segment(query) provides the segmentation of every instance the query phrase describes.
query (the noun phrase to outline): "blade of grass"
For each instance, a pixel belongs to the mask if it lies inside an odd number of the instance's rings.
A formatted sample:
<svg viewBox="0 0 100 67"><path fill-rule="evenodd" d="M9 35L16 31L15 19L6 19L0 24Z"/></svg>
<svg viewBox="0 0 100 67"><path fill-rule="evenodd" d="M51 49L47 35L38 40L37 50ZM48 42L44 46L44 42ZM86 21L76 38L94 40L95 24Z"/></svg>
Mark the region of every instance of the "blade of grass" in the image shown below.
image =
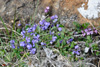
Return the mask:
<svg viewBox="0 0 100 67"><path fill-rule="evenodd" d="M37 3L35 11L33 18L33 21L32 26L34 24L35 18L37 11L38 6L39 2L39 0L37 2ZM30 24L31 24L31 23L30 22Z"/></svg>
<svg viewBox="0 0 100 67"><path fill-rule="evenodd" d="M15 30L15 26L16 16L16 9L15 12L14 19L13 30ZM16 35L13 34L15 34L12 30L12 37Z"/></svg>
<svg viewBox="0 0 100 67"><path fill-rule="evenodd" d="M8 35L9 35L9 33L7 27L4 22L1 16L0 15L0 20L1 20L6 30Z"/></svg>

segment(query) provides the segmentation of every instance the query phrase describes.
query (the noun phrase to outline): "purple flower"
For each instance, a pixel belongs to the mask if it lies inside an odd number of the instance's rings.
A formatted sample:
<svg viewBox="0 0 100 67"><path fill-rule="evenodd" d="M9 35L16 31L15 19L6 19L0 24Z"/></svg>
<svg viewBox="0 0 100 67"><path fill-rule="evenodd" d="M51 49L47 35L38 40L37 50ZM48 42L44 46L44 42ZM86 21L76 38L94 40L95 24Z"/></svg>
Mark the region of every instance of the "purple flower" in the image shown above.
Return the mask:
<svg viewBox="0 0 100 67"><path fill-rule="evenodd" d="M91 36L93 33L93 31L90 31Z"/></svg>
<svg viewBox="0 0 100 67"><path fill-rule="evenodd" d="M55 16L52 16L50 17L52 21L53 20L55 19Z"/></svg>
<svg viewBox="0 0 100 67"><path fill-rule="evenodd" d="M59 27L59 24L57 24L56 27Z"/></svg>
<svg viewBox="0 0 100 67"><path fill-rule="evenodd" d="M80 54L79 51L75 51L75 50L71 53L74 54L79 55Z"/></svg>
<svg viewBox="0 0 100 67"><path fill-rule="evenodd" d="M36 40L33 39L32 42L33 46L34 44L35 46Z"/></svg>
<svg viewBox="0 0 100 67"><path fill-rule="evenodd" d="M48 13L48 10L46 8L44 12L47 13Z"/></svg>
<svg viewBox="0 0 100 67"><path fill-rule="evenodd" d="M10 43L13 44L15 43L15 40L11 40Z"/></svg>
<svg viewBox="0 0 100 67"><path fill-rule="evenodd" d="M53 42L56 41L57 37L55 36L53 36L52 39Z"/></svg>
<svg viewBox="0 0 100 67"><path fill-rule="evenodd" d="M20 46L25 47L26 45L26 44L23 40L21 43L20 41Z"/></svg>
<svg viewBox="0 0 100 67"><path fill-rule="evenodd" d="M67 41L71 42L73 41L73 40L72 38Z"/></svg>
<svg viewBox="0 0 100 67"><path fill-rule="evenodd" d="M29 43L30 42L30 38L26 37L26 42Z"/></svg>
<svg viewBox="0 0 100 67"><path fill-rule="evenodd" d="M39 24L42 25L43 25L44 22L40 21Z"/></svg>
<svg viewBox="0 0 100 67"><path fill-rule="evenodd" d="M59 36L62 34L58 33Z"/></svg>
<svg viewBox="0 0 100 67"><path fill-rule="evenodd" d="M89 31L91 31L91 28L88 28Z"/></svg>
<svg viewBox="0 0 100 67"><path fill-rule="evenodd" d="M18 25L19 26L21 26L20 22Z"/></svg>
<svg viewBox="0 0 100 67"><path fill-rule="evenodd" d="M51 24L49 22L45 22L45 26L49 26Z"/></svg>
<svg viewBox="0 0 100 67"><path fill-rule="evenodd" d="M42 46L46 45L46 43L42 42L41 43Z"/></svg>
<svg viewBox="0 0 100 67"><path fill-rule="evenodd" d="M51 7L46 7L45 11L43 12L48 13L50 8Z"/></svg>
<svg viewBox="0 0 100 67"><path fill-rule="evenodd" d="M47 20L42 20L38 23L41 25L45 25L44 24L46 21Z"/></svg>
<svg viewBox="0 0 100 67"><path fill-rule="evenodd" d="M67 41L67 45L68 44L71 42Z"/></svg>
<svg viewBox="0 0 100 67"><path fill-rule="evenodd" d="M83 29L81 32L84 33Z"/></svg>
<svg viewBox="0 0 100 67"><path fill-rule="evenodd" d="M59 26L58 31L62 31L62 28L60 27Z"/></svg>
<svg viewBox="0 0 100 67"><path fill-rule="evenodd" d="M98 31L97 30L94 31L97 35Z"/></svg>
<svg viewBox="0 0 100 67"><path fill-rule="evenodd" d="M87 35L90 35L90 32L87 32Z"/></svg>
<svg viewBox="0 0 100 67"><path fill-rule="evenodd" d="M87 34L85 33L81 34L84 36Z"/></svg>
<svg viewBox="0 0 100 67"><path fill-rule="evenodd" d="M29 49L32 49L32 45L28 43L27 48L27 49L31 50Z"/></svg>
<svg viewBox="0 0 100 67"><path fill-rule="evenodd" d="M50 44L53 44L53 41L50 41Z"/></svg>
<svg viewBox="0 0 100 67"><path fill-rule="evenodd" d="M34 48L30 50L30 54L35 54L36 52L36 48Z"/></svg>
<svg viewBox="0 0 100 67"><path fill-rule="evenodd" d="M67 44L71 43L73 40L71 37L67 42Z"/></svg>
<svg viewBox="0 0 100 67"><path fill-rule="evenodd" d="M28 33L32 32L32 29L28 28L28 32L27 30Z"/></svg>
<svg viewBox="0 0 100 67"><path fill-rule="evenodd" d="M15 45L13 44L12 43L10 47L14 49L15 49Z"/></svg>
<svg viewBox="0 0 100 67"><path fill-rule="evenodd" d="M49 6L45 8L49 10L51 8Z"/></svg>
<svg viewBox="0 0 100 67"><path fill-rule="evenodd" d="M35 33L31 33L30 35L35 36Z"/></svg>
<svg viewBox="0 0 100 67"><path fill-rule="evenodd" d="M15 44L14 46L15 41L13 40L10 41L11 48L15 49Z"/></svg>
<svg viewBox="0 0 100 67"><path fill-rule="evenodd" d="M54 34L54 30L53 32L49 31L49 34L52 35Z"/></svg>
<svg viewBox="0 0 100 67"><path fill-rule="evenodd" d="M33 26L32 29L33 33L36 29L36 26Z"/></svg>
<svg viewBox="0 0 100 67"><path fill-rule="evenodd" d="M23 35L23 38L25 38L25 35Z"/></svg>
<svg viewBox="0 0 100 67"><path fill-rule="evenodd" d="M21 35L24 35L26 33L24 29L22 32L21 30Z"/></svg>
<svg viewBox="0 0 100 67"><path fill-rule="evenodd" d="M78 49L80 47L77 45L76 44L75 49Z"/></svg>
<svg viewBox="0 0 100 67"><path fill-rule="evenodd" d="M33 47L35 47L35 44L33 44Z"/></svg>
<svg viewBox="0 0 100 67"><path fill-rule="evenodd" d="M39 39L40 35L38 33L37 36L32 37L37 40Z"/></svg>
<svg viewBox="0 0 100 67"><path fill-rule="evenodd" d="M58 18L58 16L56 15L54 15L50 17L52 21L53 20Z"/></svg>
<svg viewBox="0 0 100 67"><path fill-rule="evenodd" d="M60 45L63 41L64 40L60 40Z"/></svg>
<svg viewBox="0 0 100 67"><path fill-rule="evenodd" d="M57 17L59 16L55 15L54 14L55 18L59 18Z"/></svg>
<svg viewBox="0 0 100 67"><path fill-rule="evenodd" d="M83 30L86 32L88 32L88 29Z"/></svg>
<svg viewBox="0 0 100 67"><path fill-rule="evenodd" d="M55 23L59 20L57 19L55 19L54 18L53 23Z"/></svg>
<svg viewBox="0 0 100 67"><path fill-rule="evenodd" d="M55 25L53 24L50 26L53 27Z"/></svg>

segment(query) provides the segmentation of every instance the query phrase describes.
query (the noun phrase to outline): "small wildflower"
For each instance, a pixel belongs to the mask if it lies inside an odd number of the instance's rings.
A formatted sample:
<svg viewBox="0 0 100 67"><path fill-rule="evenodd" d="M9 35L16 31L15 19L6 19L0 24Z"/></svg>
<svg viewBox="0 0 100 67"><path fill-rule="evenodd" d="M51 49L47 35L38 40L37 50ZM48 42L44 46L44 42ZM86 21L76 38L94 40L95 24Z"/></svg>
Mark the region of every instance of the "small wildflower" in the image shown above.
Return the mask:
<svg viewBox="0 0 100 67"><path fill-rule="evenodd" d="M21 26L20 22L18 25L19 26Z"/></svg>
<svg viewBox="0 0 100 67"><path fill-rule="evenodd" d="M57 37L55 36L53 36L52 39L53 42L56 41Z"/></svg>
<svg viewBox="0 0 100 67"><path fill-rule="evenodd" d="M30 54L35 54L36 52L36 48L34 48L30 50Z"/></svg>
<svg viewBox="0 0 100 67"><path fill-rule="evenodd" d="M67 42L67 44L71 43L73 40L71 37Z"/></svg>
<svg viewBox="0 0 100 67"><path fill-rule="evenodd" d="M49 26L51 24L49 22L45 22L45 26Z"/></svg>
<svg viewBox="0 0 100 67"><path fill-rule="evenodd" d="M10 41L11 48L15 49L15 44L14 46L15 41L13 40Z"/></svg>
<svg viewBox="0 0 100 67"><path fill-rule="evenodd" d="M76 44L75 49L78 49L80 47L77 45Z"/></svg>
<svg viewBox="0 0 100 67"><path fill-rule="evenodd" d="M83 30L86 32L88 32L88 29Z"/></svg>
<svg viewBox="0 0 100 67"><path fill-rule="evenodd" d="M11 40L10 43L13 44L16 42L13 40Z"/></svg>
<svg viewBox="0 0 100 67"><path fill-rule="evenodd" d="M53 32L49 31L49 34L52 35L54 34L54 30Z"/></svg>
<svg viewBox="0 0 100 67"><path fill-rule="evenodd" d="M48 13L50 8L51 7L46 7L45 11L43 12Z"/></svg>
<svg viewBox="0 0 100 67"><path fill-rule="evenodd" d="M59 36L62 34L58 33Z"/></svg>
<svg viewBox="0 0 100 67"><path fill-rule="evenodd" d="M59 20L57 19L55 19L54 18L53 23L55 23Z"/></svg>
<svg viewBox="0 0 100 67"><path fill-rule="evenodd" d="M23 40L21 43L20 41L20 46L25 47L26 45L26 44Z"/></svg>
<svg viewBox="0 0 100 67"><path fill-rule="evenodd" d="M29 43L30 42L30 38L26 37L26 42Z"/></svg>
<svg viewBox="0 0 100 67"><path fill-rule="evenodd" d="M60 40L60 45L63 41L64 40Z"/></svg>
<svg viewBox="0 0 100 67"><path fill-rule="evenodd" d="M53 44L53 41L50 41L50 44Z"/></svg>
<svg viewBox="0 0 100 67"><path fill-rule="evenodd" d="M84 36L87 34L85 33L81 34Z"/></svg>
<svg viewBox="0 0 100 67"><path fill-rule="evenodd" d="M28 50L32 49L32 45L30 44L28 44L27 47L27 49L30 49Z"/></svg>
<svg viewBox="0 0 100 67"><path fill-rule="evenodd" d="M15 45L13 44L11 44L11 48L15 49Z"/></svg>
<svg viewBox="0 0 100 67"><path fill-rule="evenodd" d="M50 17L52 21L53 20L58 18L58 16L56 15L54 15Z"/></svg>
<svg viewBox="0 0 100 67"><path fill-rule="evenodd" d="M87 32L87 35L90 35L90 32Z"/></svg>
<svg viewBox="0 0 100 67"><path fill-rule="evenodd" d="M93 31L90 31L91 36L93 33Z"/></svg>
<svg viewBox="0 0 100 67"><path fill-rule="evenodd" d="M56 27L59 27L59 24L57 24Z"/></svg>
<svg viewBox="0 0 100 67"><path fill-rule="evenodd" d="M46 43L42 42L41 43L42 46L46 45Z"/></svg>
<svg viewBox="0 0 100 67"><path fill-rule="evenodd" d="M80 55L79 51L73 51L72 54Z"/></svg>
<svg viewBox="0 0 100 67"><path fill-rule="evenodd" d="M88 28L88 31L91 31L91 28Z"/></svg>
<svg viewBox="0 0 100 67"><path fill-rule="evenodd" d="M93 31L97 34L98 33L97 30Z"/></svg>
<svg viewBox="0 0 100 67"><path fill-rule="evenodd" d="M59 26L58 31L62 31L62 28L60 27Z"/></svg>

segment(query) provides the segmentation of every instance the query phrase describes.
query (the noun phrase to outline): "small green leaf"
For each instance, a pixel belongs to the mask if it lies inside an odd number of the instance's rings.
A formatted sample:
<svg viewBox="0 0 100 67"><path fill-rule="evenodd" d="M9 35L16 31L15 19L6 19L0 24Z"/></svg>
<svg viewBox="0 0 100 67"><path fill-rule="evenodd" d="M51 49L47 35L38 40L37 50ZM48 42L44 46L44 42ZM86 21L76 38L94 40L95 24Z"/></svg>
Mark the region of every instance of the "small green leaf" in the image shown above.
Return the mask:
<svg viewBox="0 0 100 67"><path fill-rule="evenodd" d="M83 23L82 26L85 30L89 25L89 23Z"/></svg>

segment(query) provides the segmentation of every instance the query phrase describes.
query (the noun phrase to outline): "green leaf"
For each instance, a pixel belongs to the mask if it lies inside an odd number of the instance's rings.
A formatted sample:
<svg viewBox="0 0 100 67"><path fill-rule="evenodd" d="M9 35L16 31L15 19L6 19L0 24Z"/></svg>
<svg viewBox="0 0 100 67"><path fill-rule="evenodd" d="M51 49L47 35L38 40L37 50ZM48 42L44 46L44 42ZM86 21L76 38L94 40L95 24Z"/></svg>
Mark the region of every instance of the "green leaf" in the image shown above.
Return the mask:
<svg viewBox="0 0 100 67"><path fill-rule="evenodd" d="M59 41L61 40L57 40L57 44L54 46L59 47L60 46L60 42Z"/></svg>
<svg viewBox="0 0 100 67"><path fill-rule="evenodd" d="M82 26L85 30L90 24L88 23L83 23Z"/></svg>
<svg viewBox="0 0 100 67"><path fill-rule="evenodd" d="M37 26L37 31L40 33L41 30L38 24Z"/></svg>
<svg viewBox="0 0 100 67"><path fill-rule="evenodd" d="M38 49L39 48L38 44L35 44L36 48Z"/></svg>
<svg viewBox="0 0 100 67"><path fill-rule="evenodd" d="M49 16L46 20L47 22L51 21L50 17Z"/></svg>
<svg viewBox="0 0 100 67"><path fill-rule="evenodd" d="M60 24L59 27L64 27L64 25Z"/></svg>
<svg viewBox="0 0 100 67"><path fill-rule="evenodd" d="M64 36L64 33L62 31L61 33L61 37L63 40Z"/></svg>
<svg viewBox="0 0 100 67"><path fill-rule="evenodd" d="M87 42L90 43L92 42L91 36L87 36Z"/></svg>
<svg viewBox="0 0 100 67"><path fill-rule="evenodd" d="M77 28L81 28L81 25L77 22L73 22L73 23L76 27Z"/></svg>

